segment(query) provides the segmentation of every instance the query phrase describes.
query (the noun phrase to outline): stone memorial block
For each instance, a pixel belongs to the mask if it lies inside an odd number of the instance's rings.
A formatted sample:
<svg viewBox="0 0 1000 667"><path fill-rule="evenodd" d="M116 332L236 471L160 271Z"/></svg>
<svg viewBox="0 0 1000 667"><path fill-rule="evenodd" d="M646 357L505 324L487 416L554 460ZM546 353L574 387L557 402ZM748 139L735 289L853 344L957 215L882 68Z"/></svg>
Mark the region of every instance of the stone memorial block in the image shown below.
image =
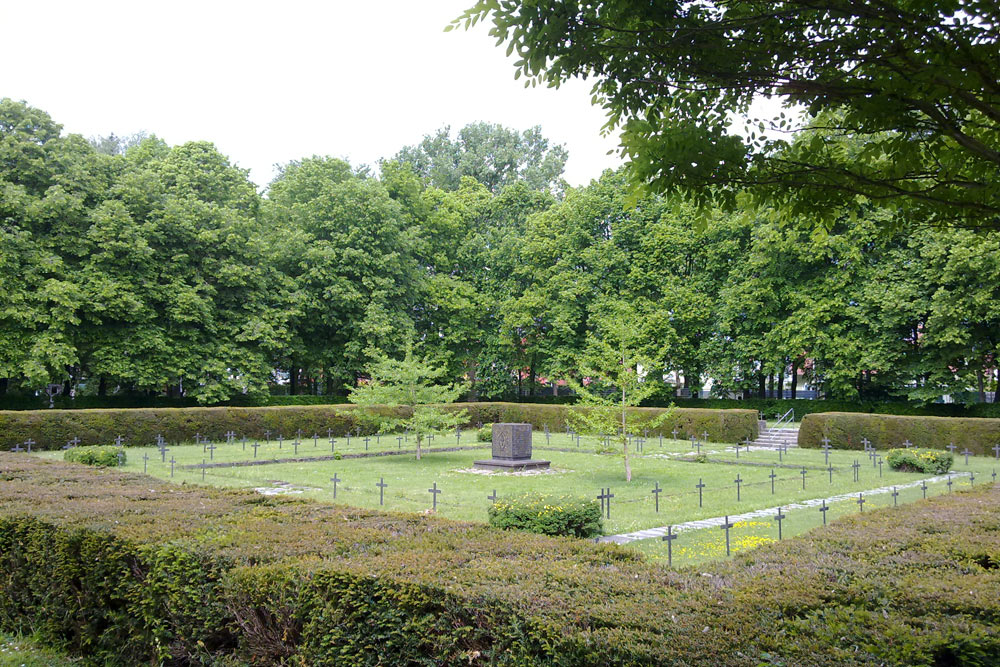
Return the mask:
<svg viewBox="0 0 1000 667"><path fill-rule="evenodd" d="M475 467L483 469L502 470L519 470L545 468L550 467L550 461L532 460L532 425L515 423L497 423L492 425L492 459L473 462Z"/></svg>

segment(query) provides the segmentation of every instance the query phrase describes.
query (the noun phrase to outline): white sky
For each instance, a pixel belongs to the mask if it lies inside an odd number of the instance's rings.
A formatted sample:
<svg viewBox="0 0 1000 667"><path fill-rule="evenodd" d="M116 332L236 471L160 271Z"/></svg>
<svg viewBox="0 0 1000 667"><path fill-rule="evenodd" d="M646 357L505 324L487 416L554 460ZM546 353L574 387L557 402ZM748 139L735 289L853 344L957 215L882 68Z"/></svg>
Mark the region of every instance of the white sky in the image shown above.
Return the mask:
<svg viewBox="0 0 1000 667"><path fill-rule="evenodd" d="M348 0L259 2L161 0L102 1L0 0L0 96L22 100L49 113L68 132L90 135L128 134L144 129L175 145L190 140L210 140L262 186L271 179L273 164L316 154L346 158L353 164L374 163L447 124L455 131L468 123L483 120L522 130L538 124L549 141L565 144L570 154L565 176L572 185L584 184L620 161L608 153L618 140L600 135L604 112L590 104L589 84L577 81L558 90L526 88L513 78L513 65L482 27L443 33L444 27L475 0Z"/></svg>

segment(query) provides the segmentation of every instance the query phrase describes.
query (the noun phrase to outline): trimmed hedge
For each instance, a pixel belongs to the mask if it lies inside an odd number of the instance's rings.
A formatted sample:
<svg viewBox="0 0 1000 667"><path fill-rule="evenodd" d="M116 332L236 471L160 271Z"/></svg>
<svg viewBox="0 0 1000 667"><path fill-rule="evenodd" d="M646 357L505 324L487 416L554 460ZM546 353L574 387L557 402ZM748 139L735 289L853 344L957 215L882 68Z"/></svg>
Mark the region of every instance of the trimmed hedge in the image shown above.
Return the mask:
<svg viewBox="0 0 1000 667"><path fill-rule="evenodd" d="M579 666L709 664L723 667L751 665L989 665L1000 649L996 626L1000 616L1000 493L990 484L908 505L850 516L807 535L739 554L730 561L673 572L612 545L494 530L489 527L416 515L392 514L256 495L252 492L180 486L115 469L96 469L0 452L0 629L35 633L48 643L83 656L87 664L219 664Z"/></svg>
<svg viewBox="0 0 1000 667"><path fill-rule="evenodd" d="M919 448L944 449L952 442L960 449L967 447L975 455L993 455L991 448L1000 442L1000 419L925 417L847 413L808 414L802 421L798 437L798 446L816 448L821 446L823 437L830 438L833 448L863 450L862 440L866 438L878 449L888 449L900 447L906 439Z"/></svg>
<svg viewBox="0 0 1000 667"><path fill-rule="evenodd" d="M128 445L151 445L159 433L170 443L193 441L196 434L223 441L225 432L231 431L250 438L263 438L266 431L287 436L300 429L307 434L332 432L337 438L357 429L363 434L374 434L376 428L364 409L354 405L310 406L256 408L196 408L83 410L0 411L0 448L8 449L30 438L37 442L37 449L58 449L75 437L79 437L83 444L109 444L120 434ZM717 442L738 442L747 437L756 438L758 425L754 411L679 410L669 422L656 431L666 434L676 426L684 437L708 431L710 440ZM565 428L567 406L502 403L457 403L442 407L451 410L467 410L467 425L498 422L526 422L539 429L547 425L554 431ZM383 416L408 417L408 408L381 407L370 409ZM663 409L635 408L637 412L650 418L662 413Z"/></svg>
<svg viewBox="0 0 1000 667"><path fill-rule="evenodd" d="M958 403L922 403L902 401L854 401L830 399L767 399L751 398L738 400L734 399L686 399L682 398L662 399L653 398L643 404L652 406L673 403L679 407L717 409L753 409L762 412L767 419L773 419L776 414L782 414L794 408L796 418L800 419L807 414L833 412L847 412L920 416L973 417L1000 418L1000 403L978 403L969 405Z"/></svg>
<svg viewBox="0 0 1000 667"><path fill-rule="evenodd" d="M891 469L907 472L919 472L929 474L942 474L948 471L952 467L954 460L953 454L946 451L916 448L890 449L886 456L886 461Z"/></svg>

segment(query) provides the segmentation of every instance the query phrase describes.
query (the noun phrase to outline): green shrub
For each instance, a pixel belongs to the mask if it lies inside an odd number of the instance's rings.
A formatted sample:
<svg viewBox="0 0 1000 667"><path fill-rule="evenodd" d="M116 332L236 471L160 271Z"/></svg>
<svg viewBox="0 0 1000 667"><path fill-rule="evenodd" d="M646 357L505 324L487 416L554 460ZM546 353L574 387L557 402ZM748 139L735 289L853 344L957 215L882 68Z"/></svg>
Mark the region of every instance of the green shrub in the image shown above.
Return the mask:
<svg viewBox="0 0 1000 667"><path fill-rule="evenodd" d="M880 450L901 447L906 440L918 447L938 450L944 449L952 442L960 449L968 448L974 455L992 455L991 447L1000 442L1000 419L907 416L832 412L808 415L802 419L798 437L799 447L819 448L824 437L828 438L834 448L862 450L864 438Z"/></svg>
<svg viewBox="0 0 1000 667"><path fill-rule="evenodd" d="M489 524L500 529L517 529L544 535L589 538L602 534L602 520L600 506L595 500L571 496L553 496L536 493L529 493L521 496L499 498L488 510Z"/></svg>
<svg viewBox="0 0 1000 667"><path fill-rule="evenodd" d="M477 442L492 442L492 424L482 424L484 425L477 430Z"/></svg>
<svg viewBox="0 0 1000 667"><path fill-rule="evenodd" d="M888 452L886 460L891 469L907 472L921 472L931 474L941 474L947 472L953 465L953 453L945 451L917 448L907 449L893 449Z"/></svg>
<svg viewBox="0 0 1000 667"><path fill-rule="evenodd" d="M123 465L127 462L127 455L123 449L115 446L81 446L66 450L63 457L65 461L97 466L112 467Z"/></svg>
<svg viewBox="0 0 1000 667"><path fill-rule="evenodd" d="M77 436L85 445L110 442L121 434L127 446L154 444L157 435L161 435L170 443L193 441L195 434L221 441L228 430L249 438L264 438L266 433L291 435L300 429L306 434L331 432L335 437L342 437L349 431L374 436L381 424L409 417L409 408L383 406L365 409L354 405L318 405L312 406L246 408L241 407L10 411L0 411L0 449L8 449L31 438L37 443L35 449L58 449ZM653 432L667 434L676 427L683 438L706 431L713 442L738 442L747 437L757 438L756 412L746 410L676 410L671 420ZM443 410L468 410L467 424L503 422L531 423L537 430L547 425L553 431L565 428L567 406L496 403L458 403L442 406ZM664 410L655 408L635 408L641 417L652 419Z"/></svg>

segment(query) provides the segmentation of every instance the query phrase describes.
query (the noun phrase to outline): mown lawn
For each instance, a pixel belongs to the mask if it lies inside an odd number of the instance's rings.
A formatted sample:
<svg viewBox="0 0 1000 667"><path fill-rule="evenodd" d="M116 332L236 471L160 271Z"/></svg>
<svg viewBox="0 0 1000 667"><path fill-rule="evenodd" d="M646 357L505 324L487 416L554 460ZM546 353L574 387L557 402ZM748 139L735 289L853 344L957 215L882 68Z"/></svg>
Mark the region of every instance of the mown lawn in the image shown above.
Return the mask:
<svg viewBox="0 0 1000 667"><path fill-rule="evenodd" d="M200 464L313 457L348 454L413 448L413 437L399 441L395 435L360 439L302 439L297 447L289 440L252 443L214 443L217 449L209 451L205 445L174 445L164 455L154 448L128 448L126 468L181 483L254 488L273 493L293 493L325 502L411 512L429 512L433 505L431 488L438 488L437 514L454 519L486 521L490 495L516 495L530 491L595 498L605 487L612 491L611 518L605 520L605 534L616 534L767 508L842 494L857 494L881 487L918 483L928 475L891 471L886 464L880 470L863 452L830 451L828 465L821 450L791 448L786 454L770 450L737 451L731 446L711 443L701 446L702 462L688 441L648 439L634 457L632 482L626 483L620 454L600 453L597 439L536 432L534 439L535 457L552 461L552 471L538 474L475 473L473 461L489 457L489 445L475 442L475 431L466 431L458 438L453 434L437 436L429 447L477 446L472 450L427 452L419 462L413 454L203 468ZM695 564L725 556L725 535L721 529L686 530L673 544L674 564ZM731 554L778 538L777 523L769 516L736 525L730 533ZM822 514L815 508L786 511L782 536L796 535L822 524ZM997 462L990 458L956 456L954 473L974 472L977 484L989 483ZM667 560L667 546L658 539L631 544L656 560ZM832 504L827 519L859 511L854 499ZM894 504L890 494L866 495L865 510ZM902 504L924 497L920 487L901 488L895 502ZM950 492L942 481L928 484L927 496ZM955 475L951 491L971 485L967 475ZM653 490L660 487L658 510ZM858 482L851 465L858 460ZM380 479L386 484L380 501ZM703 482L701 505L697 486ZM335 499L332 476L338 479ZM741 480L738 500L736 478ZM61 457L52 451L42 456Z"/></svg>
<svg viewBox="0 0 1000 667"><path fill-rule="evenodd" d="M41 646L31 639L0 632L0 667L66 667L80 664L79 659L72 659L65 655Z"/></svg>

